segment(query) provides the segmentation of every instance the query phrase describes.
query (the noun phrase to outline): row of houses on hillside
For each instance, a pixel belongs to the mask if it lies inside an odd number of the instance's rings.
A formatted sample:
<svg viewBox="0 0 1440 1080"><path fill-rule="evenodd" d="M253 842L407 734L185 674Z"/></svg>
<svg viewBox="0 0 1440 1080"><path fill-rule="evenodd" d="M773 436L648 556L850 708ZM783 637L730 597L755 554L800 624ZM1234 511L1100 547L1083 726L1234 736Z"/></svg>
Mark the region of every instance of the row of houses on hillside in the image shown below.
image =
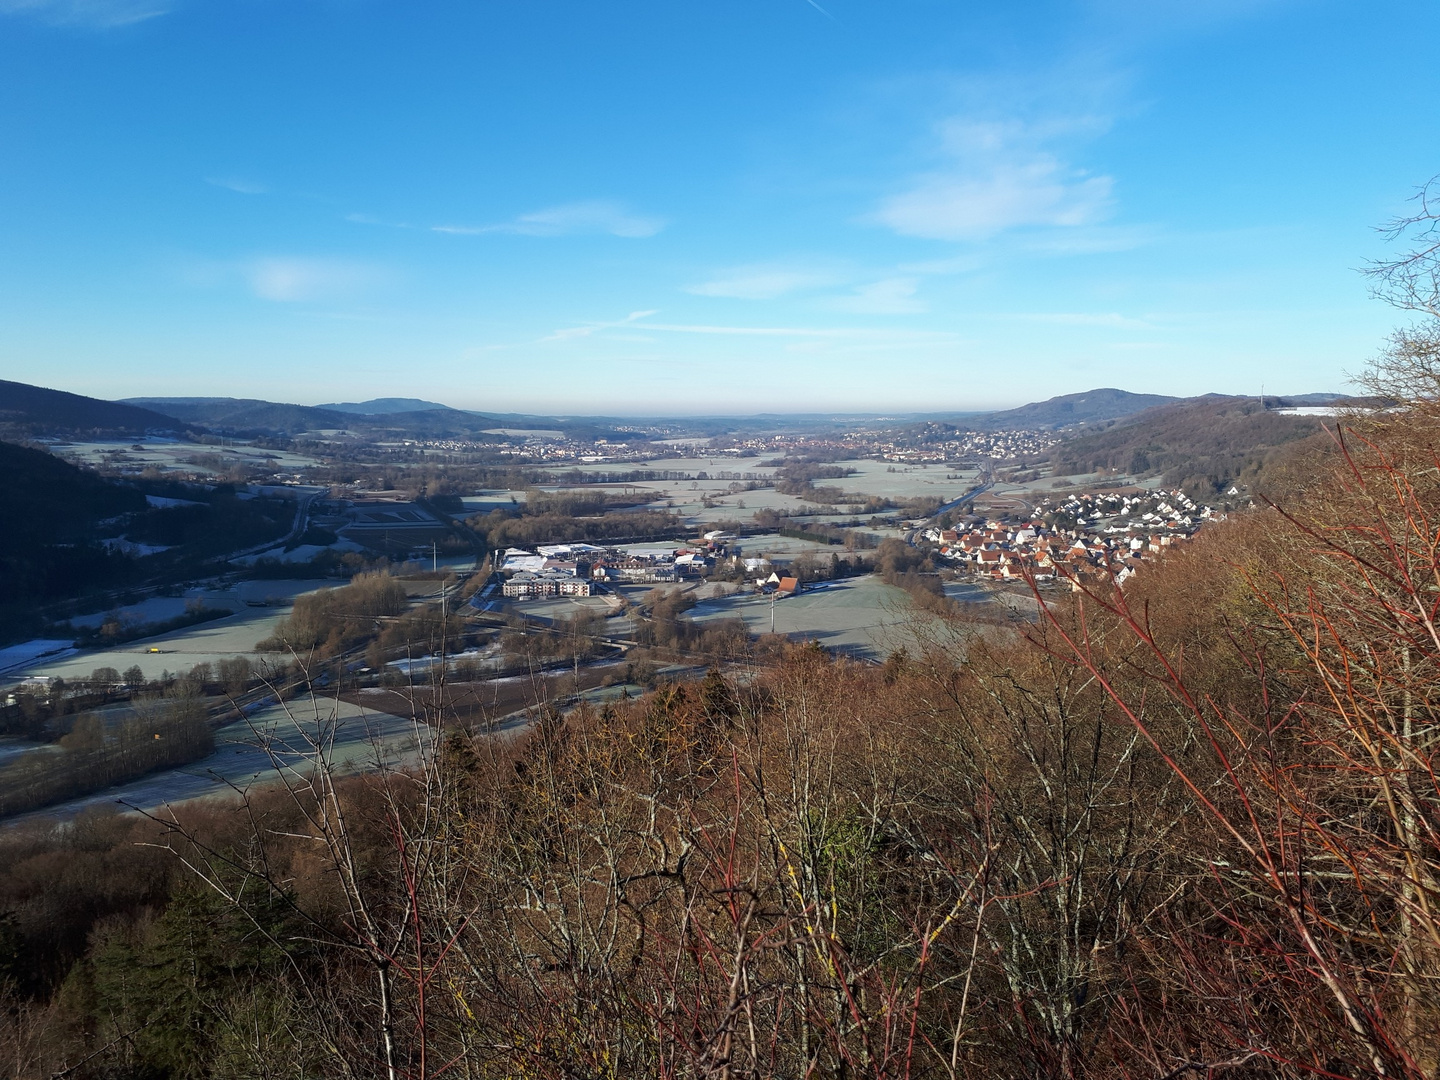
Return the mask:
<svg viewBox="0 0 1440 1080"><path fill-rule="evenodd" d="M922 536L938 545L939 555L957 567L994 580L1034 580L1042 582L1058 578L1078 583L1089 577L1113 576L1123 582L1143 564L1169 548L1188 539L1187 534L1155 533L1139 535L1084 535L1071 530L1056 531L1037 521L1008 525L991 520L983 525L961 530L930 528Z"/></svg>

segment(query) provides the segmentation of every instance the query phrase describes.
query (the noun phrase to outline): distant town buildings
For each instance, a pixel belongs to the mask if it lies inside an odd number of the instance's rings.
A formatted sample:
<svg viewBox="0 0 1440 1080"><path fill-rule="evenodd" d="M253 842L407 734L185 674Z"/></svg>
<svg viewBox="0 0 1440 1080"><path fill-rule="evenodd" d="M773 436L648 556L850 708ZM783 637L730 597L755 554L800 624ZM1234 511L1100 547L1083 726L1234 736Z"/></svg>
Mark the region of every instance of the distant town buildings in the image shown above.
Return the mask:
<svg viewBox="0 0 1440 1080"><path fill-rule="evenodd" d="M507 549L499 558L501 573L509 575L503 587L503 593L507 598L524 599L556 596L590 596L594 586L601 584L672 584L684 578L704 576L715 564L708 544L678 548L662 547L621 549L575 544L542 547L533 552L520 549Z"/></svg>

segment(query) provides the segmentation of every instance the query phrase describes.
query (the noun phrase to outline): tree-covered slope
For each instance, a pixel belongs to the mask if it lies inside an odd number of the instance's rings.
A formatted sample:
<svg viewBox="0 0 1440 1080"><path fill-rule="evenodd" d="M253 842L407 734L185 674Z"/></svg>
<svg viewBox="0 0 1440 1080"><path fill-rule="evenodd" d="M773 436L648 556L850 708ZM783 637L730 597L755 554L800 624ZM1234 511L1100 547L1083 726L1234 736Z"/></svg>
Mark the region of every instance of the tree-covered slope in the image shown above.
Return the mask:
<svg viewBox="0 0 1440 1080"><path fill-rule="evenodd" d="M1210 395L1149 410L1135 417L1065 441L1053 450L1050 461L1056 474L1107 472L1162 475L1167 485L1182 488L1201 497L1211 498L1228 490L1234 483L1253 484L1285 458L1303 441L1320 433L1322 420L1263 409L1256 399Z"/></svg>
<svg viewBox="0 0 1440 1080"><path fill-rule="evenodd" d="M13 381L0 380L0 432L15 437L47 435L97 435L142 436L148 432L182 430L190 426L166 414L129 404L108 401Z"/></svg>
<svg viewBox="0 0 1440 1080"><path fill-rule="evenodd" d="M6 508L6 524L0 531L0 612L98 588L124 577L131 565L130 559L107 551L93 543L99 521L146 509L146 498L137 491L86 472L47 453L14 444L0 443L0 504ZM17 619L25 612L12 612Z"/></svg>
<svg viewBox="0 0 1440 1080"><path fill-rule="evenodd" d="M36 544L73 543L86 540L98 521L147 508L144 496L137 490L108 481L45 452L0 441L0 503L6 507L6 526L0 530L0 554L8 555Z"/></svg>
<svg viewBox="0 0 1440 1080"><path fill-rule="evenodd" d="M1038 402L1034 402L1009 410L989 414L979 419L983 427L1000 429L1055 428L1081 423L1094 423L1127 417L1153 407L1175 402L1176 398L1152 394L1138 394L1114 388L1100 388L1085 392L1059 396Z"/></svg>

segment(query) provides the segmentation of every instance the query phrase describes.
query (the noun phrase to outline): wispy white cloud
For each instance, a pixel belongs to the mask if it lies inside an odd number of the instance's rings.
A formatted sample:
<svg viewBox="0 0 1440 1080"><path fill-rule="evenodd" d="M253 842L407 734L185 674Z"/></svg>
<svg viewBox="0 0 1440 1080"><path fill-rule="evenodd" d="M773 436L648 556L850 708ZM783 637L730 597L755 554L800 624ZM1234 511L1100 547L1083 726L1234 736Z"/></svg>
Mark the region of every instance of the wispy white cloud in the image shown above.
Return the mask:
<svg viewBox="0 0 1440 1080"><path fill-rule="evenodd" d="M1081 313L1060 312L1056 313L1023 313L1014 317L1024 321L1055 324L1061 325L1134 329L1139 328L1153 328L1153 324L1142 319L1124 316L1118 313Z"/></svg>
<svg viewBox="0 0 1440 1080"><path fill-rule="evenodd" d="M1091 225L1105 218L1112 209L1113 178L1103 175L1091 175L1066 163L1052 148L1052 143L1096 134L1107 126L1102 118L1091 116L1068 120L1034 122L951 120L939 126L941 156L946 159L944 166L915 177L908 189L883 200L873 219L904 235L955 241L979 240L1019 227L1077 227Z"/></svg>
<svg viewBox="0 0 1440 1080"><path fill-rule="evenodd" d="M446 224L431 227L436 232L463 235L503 234L543 237L552 237L577 234L605 234L628 238L647 238L663 230L666 223L662 218L634 213L619 203L602 200L594 200L560 205L521 215L511 221L477 226Z"/></svg>
<svg viewBox="0 0 1440 1080"><path fill-rule="evenodd" d="M916 297L921 275L955 272L952 268L938 266L909 270L902 274L882 276L879 280L864 280L868 276L862 269L836 261L828 264L822 262L753 264L723 271L707 282L687 287L685 291L698 295L749 300L770 300L798 293L812 293L812 304L827 310L869 314L904 314L926 311L928 306ZM823 295L839 286L851 286L850 291L837 295Z"/></svg>
<svg viewBox="0 0 1440 1080"><path fill-rule="evenodd" d="M896 268L900 273L927 276L945 276L972 273L987 265L985 259L973 253L968 253L961 255L942 259L924 260L901 264Z"/></svg>
<svg viewBox="0 0 1440 1080"><path fill-rule="evenodd" d="M0 0L0 15L27 16L52 25L75 27L86 29L110 29L134 24L166 14L172 7L161 0Z"/></svg>
<svg viewBox="0 0 1440 1080"><path fill-rule="evenodd" d="M638 329L674 333L708 335L796 338L881 339L909 337L931 340L949 340L955 335L942 331L911 331L845 327L769 327L655 323L639 322L635 324Z"/></svg>
<svg viewBox="0 0 1440 1080"><path fill-rule="evenodd" d="M264 300L282 303L313 302L341 302L374 289L392 279L394 274L382 265L342 258L284 255L263 255L250 258L215 260L191 259L179 261L174 268L177 280L189 288L239 290Z"/></svg>
<svg viewBox="0 0 1440 1080"><path fill-rule="evenodd" d="M1154 243L1162 237L1162 230L1152 226L1118 226L1099 225L1060 230L1048 230L1026 238L1022 244L1025 249L1043 255L1073 255L1111 253L1129 251Z"/></svg>
<svg viewBox="0 0 1440 1080"><path fill-rule="evenodd" d="M374 264L343 259L285 256L267 256L248 261L239 266L240 273L252 293L262 299L283 303L333 301L345 299L370 290L381 284L390 276L385 269Z"/></svg>
<svg viewBox="0 0 1440 1080"><path fill-rule="evenodd" d="M556 342L588 337L598 332L633 325L639 320L655 315L659 311L651 309L632 312L623 319L606 322L597 322L559 329L541 339L542 342Z"/></svg>
<svg viewBox="0 0 1440 1080"><path fill-rule="evenodd" d="M269 186L251 179L236 177L206 177L205 182L210 185L244 195L257 195L271 193Z"/></svg>
<svg viewBox="0 0 1440 1080"><path fill-rule="evenodd" d="M795 292L833 286L844 282L852 276L836 267L777 264L755 264L724 270L708 282L686 287L685 291L696 295L751 300L770 300Z"/></svg>
<svg viewBox="0 0 1440 1080"><path fill-rule="evenodd" d="M921 279L914 277L893 277L858 286L848 295L834 299L827 305L834 309L864 314L908 314L926 312L929 306L915 296Z"/></svg>
<svg viewBox="0 0 1440 1080"><path fill-rule="evenodd" d="M951 340L955 335L944 331L898 330L858 327L750 326L653 322L648 320L659 312L653 310L632 312L622 319L596 322L556 330L541 340L545 342L559 342L585 338L604 332L607 338L624 336L607 333L616 330L711 336L765 337L797 339L846 339L880 341L919 340Z"/></svg>

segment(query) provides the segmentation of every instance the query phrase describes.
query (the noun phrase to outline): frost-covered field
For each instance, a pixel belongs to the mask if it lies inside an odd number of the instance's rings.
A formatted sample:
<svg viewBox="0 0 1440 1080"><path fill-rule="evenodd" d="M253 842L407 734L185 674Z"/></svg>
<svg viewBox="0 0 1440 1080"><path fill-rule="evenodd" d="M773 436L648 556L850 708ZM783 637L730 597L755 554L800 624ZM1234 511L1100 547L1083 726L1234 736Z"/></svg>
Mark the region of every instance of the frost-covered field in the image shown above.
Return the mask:
<svg viewBox="0 0 1440 1080"><path fill-rule="evenodd" d="M774 603L775 633L816 641L831 649L877 658L904 647L914 650L916 643L914 628L923 617L914 612L908 595L902 590L886 585L876 577L868 576L827 583ZM703 601L687 614L700 622L729 618L743 618L752 634L769 634L771 622L770 597L742 594L729 598Z"/></svg>
<svg viewBox="0 0 1440 1080"><path fill-rule="evenodd" d="M280 777L275 765L304 774L311 765L309 739L327 738L328 755L340 774L355 774L376 768L382 762L393 766L413 760L425 731L418 732L410 721L333 699L300 698L284 705L272 705L216 731L216 749L209 757L180 768L161 772L12 819L66 818L91 806L115 805L159 813L167 805L205 797L234 798L235 789L274 782Z"/></svg>
<svg viewBox="0 0 1440 1080"><path fill-rule="evenodd" d="M197 456L216 457L225 462L248 466L266 466L276 471L298 471L318 464L313 458L285 451L263 450L243 445L221 447L151 439L138 441L106 441L57 444L51 448L58 455L84 465L95 466L118 457L124 466L139 468L151 467L165 471L194 470L187 462Z"/></svg>
<svg viewBox="0 0 1440 1080"><path fill-rule="evenodd" d="M644 479L609 486L614 490L637 492L648 498L648 508L668 510L693 525L722 521L751 522L759 509L796 513L816 510L817 505L801 497L783 494L771 489L731 492L732 484L746 484L746 479L717 478L720 473L772 480L777 470L759 466L760 459L702 458L659 459L645 464L581 465L577 471L591 474L680 472L697 479ZM837 466L855 470L857 475L816 481L818 485L838 487L849 494L899 499L929 496L944 501L957 497L976 482L974 470L956 470L938 466L908 465L863 459L834 462ZM843 506L819 520L842 520L849 517ZM487 505L503 505L497 498ZM713 505L704 506L707 497Z"/></svg>
<svg viewBox="0 0 1440 1080"><path fill-rule="evenodd" d="M121 671L138 664L147 679L158 679L164 671L181 673L202 662L213 663L238 655L248 655L254 660L255 643L271 635L276 625L289 614L295 597L318 588L337 585L332 581L246 581L232 590L212 591L197 590L180 601L197 600L209 606L226 607L235 612L224 618L106 649L76 651L60 658L40 658L22 668L6 673L6 677L58 676L68 680L87 677L96 667L109 666ZM270 601L270 607L247 607L245 600ZM434 583L426 583L433 592Z"/></svg>

